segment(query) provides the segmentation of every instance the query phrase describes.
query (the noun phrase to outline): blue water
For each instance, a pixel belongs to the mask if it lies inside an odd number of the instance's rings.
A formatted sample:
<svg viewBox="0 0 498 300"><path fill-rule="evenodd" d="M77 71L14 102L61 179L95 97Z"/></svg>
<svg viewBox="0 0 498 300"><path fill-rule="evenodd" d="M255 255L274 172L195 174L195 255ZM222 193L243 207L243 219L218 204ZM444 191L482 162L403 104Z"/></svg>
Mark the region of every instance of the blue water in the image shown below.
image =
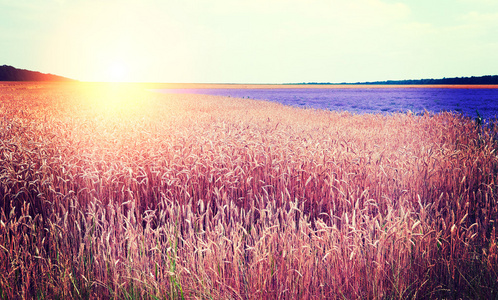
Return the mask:
<svg viewBox="0 0 498 300"><path fill-rule="evenodd" d="M155 91L166 93L185 93L215 95L266 100L278 102L287 105L339 111L347 111L355 113L390 113L411 111L415 113L421 113L425 111L434 112L448 111L457 112L472 118L477 117L477 111L482 118L487 119L495 118L498 114L498 89L466 89L444 88L336 88L330 89L312 88L280 89L164 89Z"/></svg>

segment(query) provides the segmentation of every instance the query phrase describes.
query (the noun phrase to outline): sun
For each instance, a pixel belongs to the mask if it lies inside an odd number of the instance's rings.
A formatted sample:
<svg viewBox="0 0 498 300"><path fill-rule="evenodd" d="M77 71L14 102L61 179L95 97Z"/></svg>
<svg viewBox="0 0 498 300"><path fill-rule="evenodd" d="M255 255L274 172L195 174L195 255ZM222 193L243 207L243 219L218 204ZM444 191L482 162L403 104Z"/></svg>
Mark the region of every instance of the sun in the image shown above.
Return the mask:
<svg viewBox="0 0 498 300"><path fill-rule="evenodd" d="M122 61L114 61L109 64L107 72L107 81L112 82L122 82L129 81L129 69L126 63Z"/></svg>

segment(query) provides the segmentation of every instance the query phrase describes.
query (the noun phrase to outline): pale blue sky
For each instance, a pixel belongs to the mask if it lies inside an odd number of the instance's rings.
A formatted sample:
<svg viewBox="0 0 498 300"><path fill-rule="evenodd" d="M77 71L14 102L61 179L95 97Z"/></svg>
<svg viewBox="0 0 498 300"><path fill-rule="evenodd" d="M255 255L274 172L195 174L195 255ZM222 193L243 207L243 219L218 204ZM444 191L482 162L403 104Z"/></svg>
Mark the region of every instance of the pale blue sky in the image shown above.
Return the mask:
<svg viewBox="0 0 498 300"><path fill-rule="evenodd" d="M44 0L0 0L0 63L89 81L114 80L169 82L265 83L310 82L345 82L489 75L498 74L498 0L353 0L341 1L255 0L251 1L191 0L158 1L152 0Z"/></svg>

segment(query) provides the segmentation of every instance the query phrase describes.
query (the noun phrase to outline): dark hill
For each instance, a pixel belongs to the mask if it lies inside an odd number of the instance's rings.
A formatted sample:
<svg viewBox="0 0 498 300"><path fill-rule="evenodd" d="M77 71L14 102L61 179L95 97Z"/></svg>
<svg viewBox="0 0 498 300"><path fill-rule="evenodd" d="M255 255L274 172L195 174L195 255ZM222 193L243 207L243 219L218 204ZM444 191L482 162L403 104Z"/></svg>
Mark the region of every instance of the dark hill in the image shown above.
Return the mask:
<svg viewBox="0 0 498 300"><path fill-rule="evenodd" d="M8 65L0 66L0 81L72 81L74 80L65 77L49 74L21 69L18 69Z"/></svg>

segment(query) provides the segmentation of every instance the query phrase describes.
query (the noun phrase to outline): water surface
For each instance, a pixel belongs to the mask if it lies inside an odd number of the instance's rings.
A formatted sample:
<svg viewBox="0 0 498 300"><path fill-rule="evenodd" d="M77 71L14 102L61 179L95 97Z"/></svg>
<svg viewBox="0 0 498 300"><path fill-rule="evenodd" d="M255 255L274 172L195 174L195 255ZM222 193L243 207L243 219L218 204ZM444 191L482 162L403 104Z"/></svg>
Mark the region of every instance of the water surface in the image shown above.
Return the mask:
<svg viewBox="0 0 498 300"><path fill-rule="evenodd" d="M422 113L426 110L430 112L452 111L474 118L479 114L482 118L489 119L498 116L498 88L492 89L471 88L467 89L457 88L402 88L398 87L392 88L384 88L273 88L269 89L263 88L246 88L240 89L236 88L186 89L168 89L154 90L165 93L185 93L226 96L241 98L247 98L274 101L287 105L357 113L390 113L411 111L415 113Z"/></svg>

